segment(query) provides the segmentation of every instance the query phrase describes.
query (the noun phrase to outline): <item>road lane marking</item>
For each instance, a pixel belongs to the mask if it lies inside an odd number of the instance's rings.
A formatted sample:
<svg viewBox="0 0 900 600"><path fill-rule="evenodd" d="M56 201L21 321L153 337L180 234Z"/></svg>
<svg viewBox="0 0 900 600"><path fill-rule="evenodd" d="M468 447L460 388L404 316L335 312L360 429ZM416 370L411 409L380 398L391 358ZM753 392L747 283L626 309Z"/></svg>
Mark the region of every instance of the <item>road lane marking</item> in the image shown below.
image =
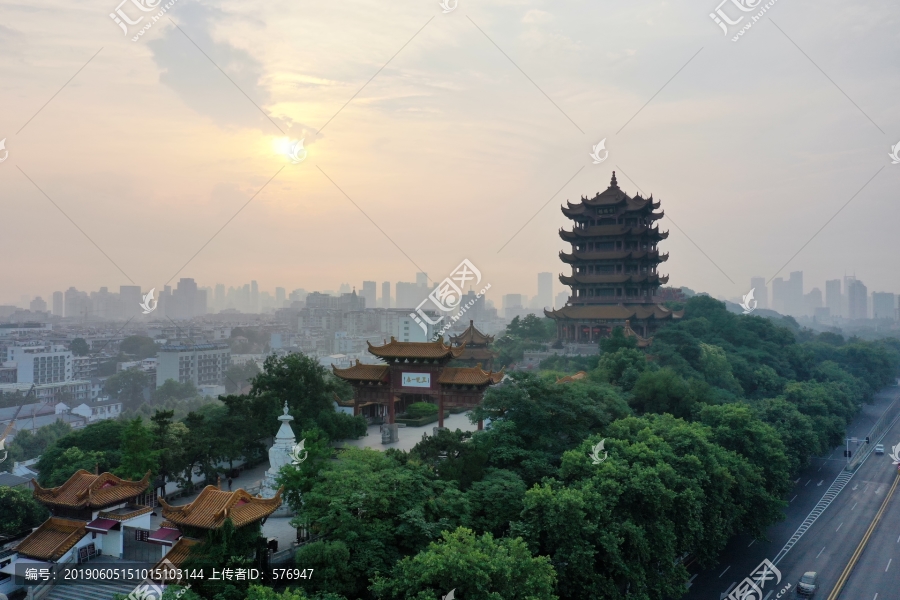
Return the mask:
<svg viewBox="0 0 900 600"><path fill-rule="evenodd" d="M774 590L770 590L763 599L764 600L768 600L768 599L774 592Z"/></svg>
<svg viewBox="0 0 900 600"><path fill-rule="evenodd" d="M810 479L804 487L808 486L811 481L811 479Z"/></svg>
<svg viewBox="0 0 900 600"><path fill-rule="evenodd" d="M858 505L858 501L857 503L855 503L851 509L851 511Z"/></svg>
<svg viewBox="0 0 900 600"><path fill-rule="evenodd" d="M789 503L793 502L793 499L794 501L797 497L797 496L796 494L791 500Z"/></svg>
<svg viewBox="0 0 900 600"><path fill-rule="evenodd" d="M868 487L869 487L870 483L867 483L865 489L864 487L863 492L867 491Z"/></svg>
<svg viewBox="0 0 900 600"><path fill-rule="evenodd" d="M816 557L816 558L820 558L818 557L824 552L825 548L824 546L823 548Z"/></svg>
<svg viewBox="0 0 900 600"><path fill-rule="evenodd" d="M798 476L798 479L793 482L796 484L799 482L800 478Z"/></svg>
<svg viewBox="0 0 900 600"><path fill-rule="evenodd" d="M877 600L878 594L877 592L873 598L873 600Z"/></svg>
<svg viewBox="0 0 900 600"><path fill-rule="evenodd" d="M854 491L858 489L858 482L857 485L856 483L852 489Z"/></svg>
<svg viewBox="0 0 900 600"><path fill-rule="evenodd" d="M873 532L881 519L890 500L893 496L898 484L900 481L900 472L895 477L894 481L891 487L863 537L850 559L828 597L827 600L836 600L840 595L842 590L867 544Z"/></svg>
<svg viewBox="0 0 900 600"><path fill-rule="evenodd" d="M843 521L838 527L836 530L836 532L840 529L843 523ZM900 542L900 538L898 538L898 542Z"/></svg>
<svg viewBox="0 0 900 600"><path fill-rule="evenodd" d="M820 467L817 471L817 472L821 471L821 470L824 466L824 462L822 466L820 466Z"/></svg>
<svg viewBox="0 0 900 600"><path fill-rule="evenodd" d="M900 543L900 537L898 537L897 543Z"/></svg>
<svg viewBox="0 0 900 600"><path fill-rule="evenodd" d="M887 572L889 568L892 561L890 558L885 569L885 572Z"/></svg>
<svg viewBox="0 0 900 600"><path fill-rule="evenodd" d="M689 580L689 583L692 583L694 579L698 576L698 574L694 574Z"/></svg>
<svg viewBox="0 0 900 600"><path fill-rule="evenodd" d="M753 539L755 540L752 540L750 544L749 543L748 548L752 546L755 542L757 540Z"/></svg>
<svg viewBox="0 0 900 600"><path fill-rule="evenodd" d="M821 486L823 484L824 480L820 480L820 481L817 485L817 487Z"/></svg>
<svg viewBox="0 0 900 600"><path fill-rule="evenodd" d="M720 578L730 569L730 565L719 575L719 579Z"/></svg>

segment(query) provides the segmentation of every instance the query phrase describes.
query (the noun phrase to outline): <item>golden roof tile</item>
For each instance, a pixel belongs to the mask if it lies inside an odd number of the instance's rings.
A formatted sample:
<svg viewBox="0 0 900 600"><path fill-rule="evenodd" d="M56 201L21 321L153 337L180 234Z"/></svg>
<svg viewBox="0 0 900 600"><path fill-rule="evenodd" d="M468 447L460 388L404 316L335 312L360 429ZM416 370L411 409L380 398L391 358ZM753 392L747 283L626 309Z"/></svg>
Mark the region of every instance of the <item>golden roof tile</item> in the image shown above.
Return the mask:
<svg viewBox="0 0 900 600"><path fill-rule="evenodd" d="M498 372L489 371L487 372L479 367L444 367L441 372L438 381L441 384L470 385L492 385L498 383L502 380L504 373L502 370Z"/></svg>
<svg viewBox="0 0 900 600"><path fill-rule="evenodd" d="M151 473L149 470L141 481L131 481L122 479L108 472L98 475L90 473L82 468L75 473L63 484L54 488L43 488L33 479L34 488L33 495L35 499L46 505L86 508L101 508L126 501L143 493L148 487Z"/></svg>
<svg viewBox="0 0 900 600"><path fill-rule="evenodd" d="M186 526L207 529L217 529L230 517L236 529L271 515L282 503L282 487L278 490L274 498L267 499L253 496L241 488L233 492L223 491L211 485L204 488L192 502L178 506L171 506L162 499L158 500L163 508L162 513L164 519L177 526Z"/></svg>
<svg viewBox="0 0 900 600"><path fill-rule="evenodd" d="M398 341L392 336L391 341L381 346L373 346L368 342L368 351L373 355L384 358L436 359L455 358L460 355L465 345L454 347L447 346L440 340L429 342L404 342Z"/></svg>
<svg viewBox="0 0 900 600"><path fill-rule="evenodd" d="M341 379L357 381L388 382L390 373L390 366L385 364L363 364L357 359L356 364L344 369L337 368L332 364L332 369L334 374Z"/></svg>
<svg viewBox="0 0 900 600"><path fill-rule="evenodd" d="M76 520L57 517L50 517L39 527L20 542L16 549L19 554L38 559L55 561L61 557L77 543L80 539L86 535L86 521Z"/></svg>

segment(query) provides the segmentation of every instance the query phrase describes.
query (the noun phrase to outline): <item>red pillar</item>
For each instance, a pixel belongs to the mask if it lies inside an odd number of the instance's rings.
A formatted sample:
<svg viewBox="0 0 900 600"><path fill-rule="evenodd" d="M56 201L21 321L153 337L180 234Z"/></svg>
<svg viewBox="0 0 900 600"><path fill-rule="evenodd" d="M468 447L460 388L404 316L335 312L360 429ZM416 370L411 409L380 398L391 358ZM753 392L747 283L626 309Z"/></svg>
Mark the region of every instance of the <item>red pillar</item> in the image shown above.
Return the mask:
<svg viewBox="0 0 900 600"><path fill-rule="evenodd" d="M389 424L395 424L395 403L396 399L392 394L389 399L388 414L389 420Z"/></svg>
<svg viewBox="0 0 900 600"><path fill-rule="evenodd" d="M483 429L483 420L479 420L478 423L478 431L484 430Z"/></svg>
<svg viewBox="0 0 900 600"><path fill-rule="evenodd" d="M444 428L444 410L443 393L441 389L438 395L438 401L439 415L438 424L439 428Z"/></svg>

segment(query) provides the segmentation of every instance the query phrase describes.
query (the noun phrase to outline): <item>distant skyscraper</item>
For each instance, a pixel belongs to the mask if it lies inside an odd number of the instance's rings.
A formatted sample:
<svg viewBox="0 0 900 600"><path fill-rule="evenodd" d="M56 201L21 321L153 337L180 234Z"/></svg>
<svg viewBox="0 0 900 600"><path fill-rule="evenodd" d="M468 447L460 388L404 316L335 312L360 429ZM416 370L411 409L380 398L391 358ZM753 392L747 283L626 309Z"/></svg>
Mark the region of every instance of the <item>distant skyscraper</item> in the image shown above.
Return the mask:
<svg viewBox="0 0 900 600"><path fill-rule="evenodd" d="M259 293L258 282L252 279L251 283L249 312L254 313L260 313Z"/></svg>
<svg viewBox="0 0 900 600"><path fill-rule="evenodd" d="M772 309L781 314L787 314L786 309L786 283L783 278L779 277L772 280Z"/></svg>
<svg viewBox="0 0 900 600"><path fill-rule="evenodd" d="M396 302L395 303L395 308L415 308L426 298L428 293L426 288L415 283L407 282L397 282L395 289Z"/></svg>
<svg viewBox="0 0 900 600"><path fill-rule="evenodd" d="M787 288L786 290L785 307L788 314L795 316L799 316L804 314L803 274L801 270L797 272L792 272L789 279L786 283Z"/></svg>
<svg viewBox="0 0 900 600"><path fill-rule="evenodd" d="M226 299L226 293L224 284L216 284L215 289L215 306L216 310L222 310L227 308Z"/></svg>
<svg viewBox="0 0 900 600"><path fill-rule="evenodd" d="M130 318L142 313L140 305L143 300L143 294L140 286L130 285L121 285L119 295L122 305L125 319Z"/></svg>
<svg viewBox="0 0 900 600"><path fill-rule="evenodd" d="M896 320L896 303L895 294L884 292L873 292L872 297L873 319L883 319Z"/></svg>
<svg viewBox="0 0 900 600"><path fill-rule="evenodd" d="M377 304L377 285L375 281L363 281L361 296L364 298L366 308L374 308Z"/></svg>
<svg viewBox="0 0 900 600"><path fill-rule="evenodd" d="M416 285L421 286L428 287L428 279L427 274L419 271L416 275Z"/></svg>
<svg viewBox="0 0 900 600"><path fill-rule="evenodd" d="M53 293L52 301L53 303L53 315L61 317L65 314L64 313L63 293L61 291L57 291Z"/></svg>
<svg viewBox="0 0 900 600"><path fill-rule="evenodd" d="M829 310L829 312L832 317L843 316L842 309L842 304L841 279L836 279L834 280L827 280L825 283L825 305Z"/></svg>
<svg viewBox="0 0 900 600"><path fill-rule="evenodd" d="M866 286L860 281L853 278L849 283L847 288L848 306L848 318L853 319L864 319L868 318L868 294Z"/></svg>
<svg viewBox="0 0 900 600"><path fill-rule="evenodd" d="M338 295L346 293L351 293L351 288L350 284L346 283L342 283L339 288Z"/></svg>
<svg viewBox="0 0 900 600"><path fill-rule="evenodd" d="M757 301L757 308L762 309L768 309L768 292L766 284L766 279L763 277L751 277L750 284L751 289L754 289L754 297Z"/></svg>
<svg viewBox="0 0 900 600"><path fill-rule="evenodd" d="M30 311L41 312L45 312L47 309L47 304L39 295L31 301L30 306Z"/></svg>
<svg viewBox="0 0 900 600"><path fill-rule="evenodd" d="M198 289L196 282L191 278L181 278L172 294L172 301L175 318L189 319L195 316L206 314L206 292ZM172 315L173 311L169 310L167 314Z"/></svg>
<svg viewBox="0 0 900 600"><path fill-rule="evenodd" d="M808 294L804 295L804 314L811 316L815 316L817 309L822 308L823 304L822 292L817 288L813 288Z"/></svg>
<svg viewBox="0 0 900 600"><path fill-rule="evenodd" d="M543 309L544 308L552 308L553 298L552 292L553 286L553 275L549 272L542 272L537 274L538 282L538 290L535 308Z"/></svg>
<svg viewBox="0 0 900 600"><path fill-rule="evenodd" d="M556 295L554 309L559 309L565 306L569 298L569 290L563 290Z"/></svg>
<svg viewBox="0 0 900 600"><path fill-rule="evenodd" d="M382 283L381 307L386 309L391 308L391 286L390 282L386 281Z"/></svg>
<svg viewBox="0 0 900 600"><path fill-rule="evenodd" d="M286 292L285 288L281 287L275 287L275 296L276 308L281 308L284 306L286 298Z"/></svg>

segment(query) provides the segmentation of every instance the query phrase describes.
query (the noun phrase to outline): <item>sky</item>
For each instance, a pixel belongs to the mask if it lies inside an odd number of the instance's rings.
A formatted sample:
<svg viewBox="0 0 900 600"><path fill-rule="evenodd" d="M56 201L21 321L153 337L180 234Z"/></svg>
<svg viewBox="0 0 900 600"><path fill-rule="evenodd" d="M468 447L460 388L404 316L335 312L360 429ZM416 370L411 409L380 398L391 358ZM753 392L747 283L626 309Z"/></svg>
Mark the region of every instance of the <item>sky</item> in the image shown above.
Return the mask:
<svg viewBox="0 0 900 600"><path fill-rule="evenodd" d="M803 270L806 290L852 273L874 291L900 291L897 268L900 168L889 155L900 140L900 5L890 1L727 0L717 8L736 24L724 30L711 19L718 1L550 0L445 1L429 0L268 1L142 0L0 0L0 159L0 227L5 265L0 282L0 304L59 290L139 285L146 291L192 276L201 286L259 281L260 289L337 289L341 283L413 281L417 270L440 282L465 258L478 267L496 302L502 293L536 294L536 272L568 273L557 252L570 249L557 232L568 224L558 207L607 189L613 169L624 192L652 194L666 212L659 226L671 234L659 247L671 256L660 268L672 284L731 298L747 293L751 276L770 278ZM109 15L118 11L137 24L120 26ZM589 154L604 139L600 164Z"/></svg>

